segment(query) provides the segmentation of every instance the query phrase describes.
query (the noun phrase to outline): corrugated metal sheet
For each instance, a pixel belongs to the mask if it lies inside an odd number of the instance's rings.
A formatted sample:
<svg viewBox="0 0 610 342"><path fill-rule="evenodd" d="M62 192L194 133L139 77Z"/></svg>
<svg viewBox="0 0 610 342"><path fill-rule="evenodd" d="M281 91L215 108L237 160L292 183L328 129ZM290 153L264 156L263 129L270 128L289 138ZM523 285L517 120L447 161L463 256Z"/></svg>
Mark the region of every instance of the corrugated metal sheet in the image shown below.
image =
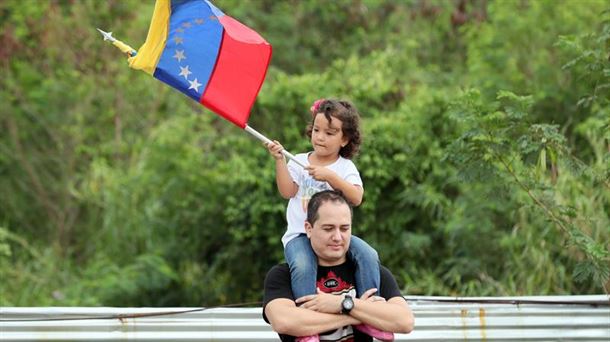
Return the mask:
<svg viewBox="0 0 610 342"><path fill-rule="evenodd" d="M66 307L2 307L0 311L0 341L197 341L278 341L277 336L261 318L261 308L219 308L202 310L195 308L148 308ZM510 297L455 298L451 297L407 297L416 317L415 331L408 335L396 335L398 341L459 341L474 340L497 341L610 341L610 297L603 295L590 296Z"/></svg>

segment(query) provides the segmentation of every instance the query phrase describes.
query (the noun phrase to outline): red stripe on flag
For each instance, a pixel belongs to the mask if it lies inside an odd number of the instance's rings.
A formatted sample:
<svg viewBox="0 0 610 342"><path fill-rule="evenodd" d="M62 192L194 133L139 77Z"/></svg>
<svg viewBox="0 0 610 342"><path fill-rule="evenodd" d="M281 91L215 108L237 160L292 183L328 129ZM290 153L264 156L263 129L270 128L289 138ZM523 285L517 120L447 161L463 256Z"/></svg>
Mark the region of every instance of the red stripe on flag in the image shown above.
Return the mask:
<svg viewBox="0 0 610 342"><path fill-rule="evenodd" d="M251 108L263 83L271 57L272 47L256 32L232 18L226 15L219 18L224 28L222 41L215 67L207 87L200 100L202 104L242 128L246 126L250 113Z"/></svg>

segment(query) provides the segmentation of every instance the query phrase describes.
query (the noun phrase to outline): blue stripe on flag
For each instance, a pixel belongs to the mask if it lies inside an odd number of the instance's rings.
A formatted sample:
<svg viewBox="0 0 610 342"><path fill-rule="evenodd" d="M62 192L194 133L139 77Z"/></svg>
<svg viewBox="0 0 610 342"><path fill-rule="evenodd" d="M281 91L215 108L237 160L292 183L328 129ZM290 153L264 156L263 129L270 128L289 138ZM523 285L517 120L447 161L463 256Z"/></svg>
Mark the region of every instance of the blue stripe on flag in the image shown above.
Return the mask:
<svg viewBox="0 0 610 342"><path fill-rule="evenodd" d="M199 101L208 84L218 56L223 34L223 28L216 15L216 11L223 15L218 9L204 0L173 0L171 4L170 26L165 48L161 56L154 73L154 77L179 90L196 101Z"/></svg>

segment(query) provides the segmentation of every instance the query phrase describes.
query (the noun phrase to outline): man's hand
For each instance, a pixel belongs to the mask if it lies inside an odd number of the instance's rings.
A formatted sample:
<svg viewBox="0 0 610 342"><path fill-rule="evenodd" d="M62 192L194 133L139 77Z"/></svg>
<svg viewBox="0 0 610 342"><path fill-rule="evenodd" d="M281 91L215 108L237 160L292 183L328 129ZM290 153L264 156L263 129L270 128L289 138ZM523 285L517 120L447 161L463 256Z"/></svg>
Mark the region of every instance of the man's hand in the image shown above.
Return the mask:
<svg viewBox="0 0 610 342"><path fill-rule="evenodd" d="M318 287L317 294L304 296L294 301L298 304L302 303L301 308L304 308L319 312L328 313L341 313L341 303L343 299L343 296L332 295L321 291ZM377 292L376 288L368 289L359 299L371 302L386 302L386 298L372 295Z"/></svg>
<svg viewBox="0 0 610 342"><path fill-rule="evenodd" d="M300 308L304 308L323 313L336 314L341 312L343 296L339 296L326 293L322 292L318 287L317 294L313 295L309 295L298 298L295 302L298 304L302 304Z"/></svg>
<svg viewBox="0 0 610 342"><path fill-rule="evenodd" d="M378 296L373 296L373 294L377 292L377 289L376 288L372 288L368 290L361 296L360 300L366 300L372 302L386 302L386 300L384 297Z"/></svg>

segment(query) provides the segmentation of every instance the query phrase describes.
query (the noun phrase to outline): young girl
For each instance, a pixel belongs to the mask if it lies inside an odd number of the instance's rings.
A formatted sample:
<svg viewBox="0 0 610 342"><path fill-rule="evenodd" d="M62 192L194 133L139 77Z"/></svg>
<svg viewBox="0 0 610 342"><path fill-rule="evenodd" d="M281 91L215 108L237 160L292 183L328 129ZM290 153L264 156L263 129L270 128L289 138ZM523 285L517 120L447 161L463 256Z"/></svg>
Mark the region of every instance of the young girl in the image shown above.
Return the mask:
<svg viewBox="0 0 610 342"><path fill-rule="evenodd" d="M283 147L278 141L266 145L276 162L276 183L281 196L289 200L286 216L288 227L282 239L285 251L285 257L290 269L292 290L295 298L316 293L317 260L304 229L308 201L312 195L323 190L332 189L340 191L352 205L357 206L361 204L364 191L360 174L351 159L358 152L361 142L358 111L352 104L346 101L320 99L311 106L312 121L307 128L307 134L310 138L313 151L295 155L296 159L303 164L305 168L292 161L286 162L282 153ZM356 266L356 288L358 297L371 288L379 289L380 278L378 253L364 241L356 236L351 237L348 256ZM374 331L364 331L373 327L365 326L357 328L371 335Z"/></svg>

